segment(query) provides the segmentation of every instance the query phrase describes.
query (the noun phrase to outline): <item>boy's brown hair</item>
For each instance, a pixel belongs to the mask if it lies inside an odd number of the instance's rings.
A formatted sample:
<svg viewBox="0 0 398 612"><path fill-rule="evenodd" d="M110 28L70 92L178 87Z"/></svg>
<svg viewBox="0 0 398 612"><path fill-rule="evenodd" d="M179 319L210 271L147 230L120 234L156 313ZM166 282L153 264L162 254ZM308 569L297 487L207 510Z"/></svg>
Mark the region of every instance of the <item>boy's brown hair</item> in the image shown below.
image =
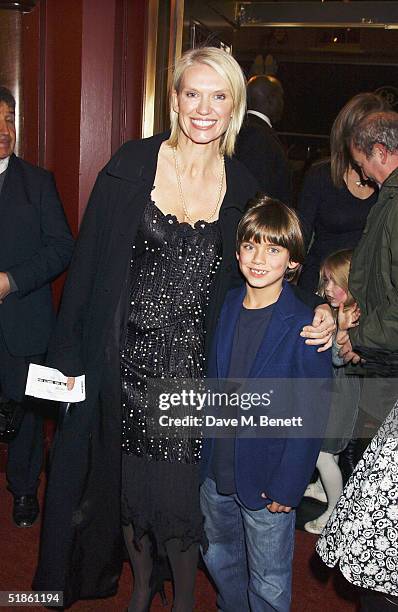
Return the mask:
<svg viewBox="0 0 398 612"><path fill-rule="evenodd" d="M289 252L290 260L301 264L294 269L287 269L285 275L286 280L290 282L294 281L298 278L305 256L305 247L299 219L295 211L276 199L260 194L250 201L242 218L237 228L236 249L239 253L241 243L253 241L259 244L263 241L286 248Z"/></svg>

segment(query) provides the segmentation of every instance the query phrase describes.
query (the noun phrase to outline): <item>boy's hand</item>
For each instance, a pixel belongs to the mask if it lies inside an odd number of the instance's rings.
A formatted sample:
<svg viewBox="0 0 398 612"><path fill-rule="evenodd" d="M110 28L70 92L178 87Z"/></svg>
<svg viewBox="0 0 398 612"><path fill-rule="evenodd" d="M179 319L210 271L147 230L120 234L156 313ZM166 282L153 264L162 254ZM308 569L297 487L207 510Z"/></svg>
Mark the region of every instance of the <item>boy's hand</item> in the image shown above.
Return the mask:
<svg viewBox="0 0 398 612"><path fill-rule="evenodd" d="M326 304L322 304L315 309L315 314L311 325L308 325L304 327L300 334L303 337L308 338L305 344L312 345L321 345L317 352L323 352L331 347L332 343L333 334L336 328L335 322L332 313L331 308Z"/></svg>
<svg viewBox="0 0 398 612"><path fill-rule="evenodd" d="M266 506L269 511L273 513L278 513L282 512L289 513L292 509L292 507L287 506L280 504L276 501L272 501L272 503ZM268 497L264 491L261 495L262 498L268 498Z"/></svg>
<svg viewBox="0 0 398 612"><path fill-rule="evenodd" d="M355 303L344 311L344 304L340 302L339 306L338 317L338 327L339 331L347 331L348 329L359 325L360 310L357 304Z"/></svg>

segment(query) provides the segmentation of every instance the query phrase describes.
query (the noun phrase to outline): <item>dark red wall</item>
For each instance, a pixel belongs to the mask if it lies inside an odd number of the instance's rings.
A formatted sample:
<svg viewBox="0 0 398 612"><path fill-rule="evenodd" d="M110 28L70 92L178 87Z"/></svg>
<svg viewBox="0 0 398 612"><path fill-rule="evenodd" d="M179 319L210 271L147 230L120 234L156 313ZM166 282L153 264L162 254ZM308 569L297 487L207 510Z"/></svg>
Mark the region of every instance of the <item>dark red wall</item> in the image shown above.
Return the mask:
<svg viewBox="0 0 398 612"><path fill-rule="evenodd" d="M109 159L112 153L127 139L140 137L145 60L146 0L41 0L32 12L23 16L23 69L22 84L24 92L24 157L32 163L40 165L54 172L57 186L72 230L76 236L97 173ZM64 278L60 278L54 285L55 298L58 303Z"/></svg>
<svg viewBox="0 0 398 612"><path fill-rule="evenodd" d="M23 81L25 105L25 144L24 157L53 171L65 210L73 231L77 232L97 173L117 148L127 139L140 136L144 67L146 8L147 2L143 0L42 0L31 13L23 16Z"/></svg>

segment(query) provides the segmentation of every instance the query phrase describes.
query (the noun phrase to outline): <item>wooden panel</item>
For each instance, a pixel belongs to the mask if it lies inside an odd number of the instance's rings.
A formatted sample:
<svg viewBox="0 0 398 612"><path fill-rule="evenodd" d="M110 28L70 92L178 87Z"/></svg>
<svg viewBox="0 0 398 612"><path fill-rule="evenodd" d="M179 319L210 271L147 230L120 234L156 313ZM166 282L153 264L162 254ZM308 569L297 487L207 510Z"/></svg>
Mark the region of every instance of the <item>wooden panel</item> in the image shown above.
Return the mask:
<svg viewBox="0 0 398 612"><path fill-rule="evenodd" d="M128 23L128 38L129 42L126 71L127 76L126 83L126 103L128 111L126 125L126 138L138 138L141 136L142 114L144 86L145 49L148 13L147 14L148 6L147 0L134 0L131 4Z"/></svg>
<svg viewBox="0 0 398 612"><path fill-rule="evenodd" d="M65 210L73 231L77 232L96 175L112 154L126 139L140 137L142 111L147 5L146 0L111 0L99 3L95 0L73 0L57 2L42 0L30 15L24 15L24 81L29 98L27 117L27 145L25 151L27 159L53 171Z"/></svg>
<svg viewBox="0 0 398 612"><path fill-rule="evenodd" d="M17 135L16 147L15 150L17 154L23 150L23 93L21 85L21 44L22 16L18 11L0 10L0 83L10 89L16 100L16 115L15 119Z"/></svg>
<svg viewBox="0 0 398 612"><path fill-rule="evenodd" d="M42 68L40 60L40 22L41 8L42 4L39 4L33 11L22 16L22 73L21 77L24 95L24 145L20 155L26 160L35 165L40 164L40 151L39 132L40 110L40 98L39 94L42 82Z"/></svg>
<svg viewBox="0 0 398 612"><path fill-rule="evenodd" d="M141 131L144 81L147 4L146 0L117 0L116 7L113 99L112 152L115 152L120 145L129 139L141 137Z"/></svg>
<svg viewBox="0 0 398 612"><path fill-rule="evenodd" d="M79 198L80 154L80 121L82 34L82 0L69 0L69 2L46 2L46 7L44 23L42 61L45 67L45 81L44 86L42 143L44 166L54 172L58 189L69 221L74 232L77 232L79 221L78 202Z"/></svg>
<svg viewBox="0 0 398 612"><path fill-rule="evenodd" d="M109 0L100 4L101 11L97 0L83 0L82 70L81 109L80 136L80 170L79 203L79 222L82 217L93 185L98 172L110 158L112 150L112 102L115 20L115 0Z"/></svg>
<svg viewBox="0 0 398 612"><path fill-rule="evenodd" d="M154 133L155 109L156 67L157 40L158 34L158 24L159 0L149 0L148 7L147 33L146 46L145 69L145 79L142 117L142 137L151 137Z"/></svg>

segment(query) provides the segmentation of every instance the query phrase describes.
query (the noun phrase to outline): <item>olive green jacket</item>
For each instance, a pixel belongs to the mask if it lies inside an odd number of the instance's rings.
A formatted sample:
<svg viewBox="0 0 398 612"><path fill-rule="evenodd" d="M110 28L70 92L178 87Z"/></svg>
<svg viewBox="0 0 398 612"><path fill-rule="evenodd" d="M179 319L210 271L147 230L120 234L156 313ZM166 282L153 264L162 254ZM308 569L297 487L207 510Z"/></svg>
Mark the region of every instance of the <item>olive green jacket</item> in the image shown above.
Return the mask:
<svg viewBox="0 0 398 612"><path fill-rule="evenodd" d="M361 239L353 255L349 280L349 287L351 292L361 309L361 316L359 326L350 330L350 337L353 348L360 346L394 351L398 351L398 167L386 180L383 184L377 202L369 213L366 226Z"/></svg>

